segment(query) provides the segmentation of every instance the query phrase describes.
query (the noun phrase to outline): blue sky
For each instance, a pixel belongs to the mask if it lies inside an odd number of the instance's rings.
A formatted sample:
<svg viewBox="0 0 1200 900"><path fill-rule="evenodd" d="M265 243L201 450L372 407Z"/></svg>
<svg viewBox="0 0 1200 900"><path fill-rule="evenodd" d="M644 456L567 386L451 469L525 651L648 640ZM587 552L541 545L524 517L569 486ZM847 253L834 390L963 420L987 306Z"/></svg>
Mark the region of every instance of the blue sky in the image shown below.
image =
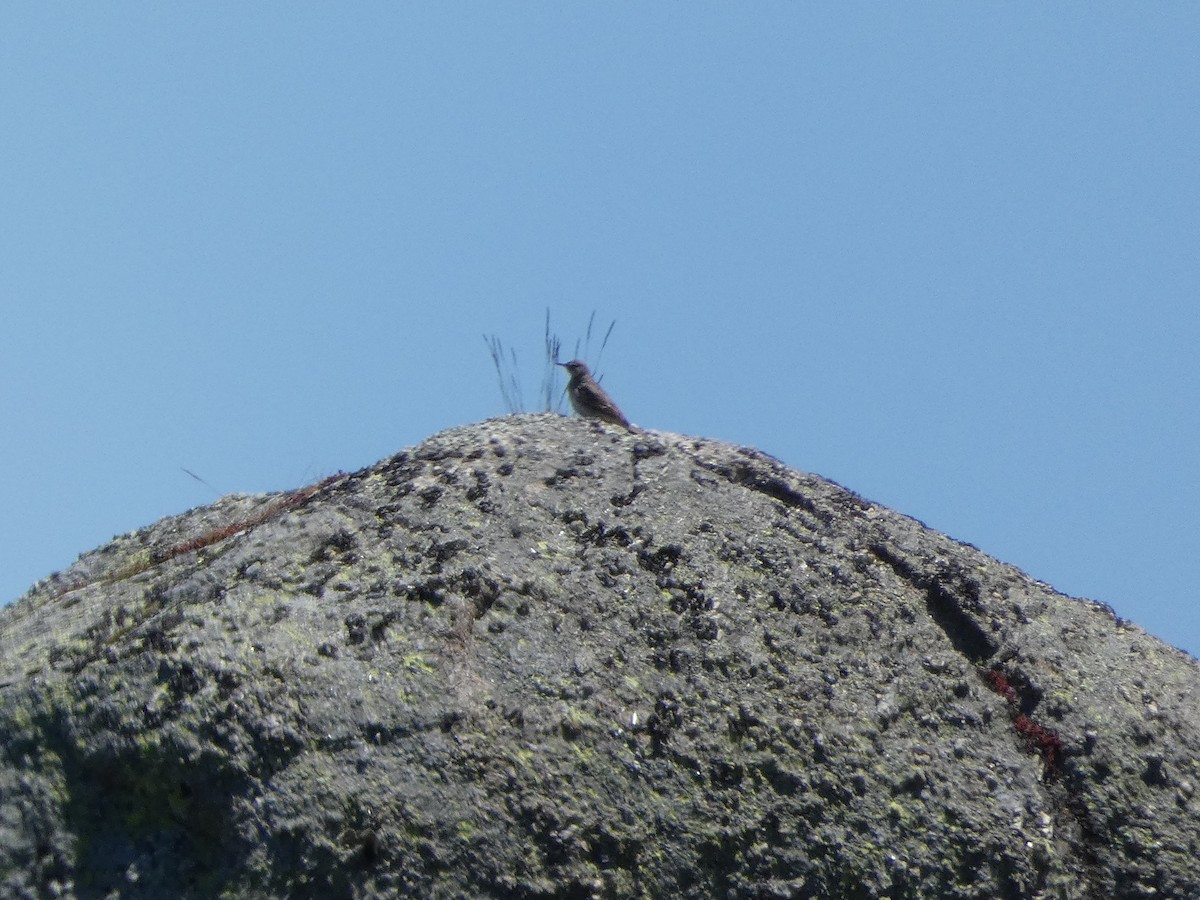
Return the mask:
<svg viewBox="0 0 1200 900"><path fill-rule="evenodd" d="M1192 4L712 4L708 3L116 4L5 4L0 14L0 293L5 319L0 335L0 601L107 539L228 493L286 489L369 464L440 430L505 412L482 334L496 334L520 354L528 404L536 404L544 310L570 346L589 320L617 321L603 359L604 384L639 425L753 445L973 544L1070 594L1098 599L1172 644L1200 654L1197 340L1200 336L1200 8Z"/></svg>

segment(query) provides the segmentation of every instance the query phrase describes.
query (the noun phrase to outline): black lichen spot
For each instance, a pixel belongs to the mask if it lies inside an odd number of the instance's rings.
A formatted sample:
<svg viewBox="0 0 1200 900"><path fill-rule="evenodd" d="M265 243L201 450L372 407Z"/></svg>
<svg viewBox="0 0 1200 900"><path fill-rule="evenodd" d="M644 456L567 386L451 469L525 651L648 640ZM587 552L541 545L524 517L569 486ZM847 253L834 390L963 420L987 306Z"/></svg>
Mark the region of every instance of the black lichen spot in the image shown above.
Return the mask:
<svg viewBox="0 0 1200 900"><path fill-rule="evenodd" d="M367 625L365 617L360 614L353 614L345 618L344 622L347 632L349 643L357 645L361 644L365 641L367 633Z"/></svg>
<svg viewBox="0 0 1200 900"><path fill-rule="evenodd" d="M340 529L323 541L315 548L310 557L311 562L326 562L336 557L344 557L356 549L358 545L358 539L346 529Z"/></svg>
<svg viewBox="0 0 1200 900"><path fill-rule="evenodd" d="M490 485L490 480L486 472L475 471L474 474L475 483L466 490L466 498L472 502L477 502L486 498Z"/></svg>
<svg viewBox="0 0 1200 900"><path fill-rule="evenodd" d="M665 694L659 698L651 715L646 724L646 729L651 738L652 746L655 752L659 752L675 730L681 726L683 721L681 706L677 699L671 694Z"/></svg>
<svg viewBox="0 0 1200 900"><path fill-rule="evenodd" d="M1164 758L1158 754L1150 754L1145 757L1146 767L1141 776L1144 783L1150 786L1165 786L1169 781L1164 765Z"/></svg>
<svg viewBox="0 0 1200 900"><path fill-rule="evenodd" d="M580 477L583 473L578 469L574 467L561 467L556 469L554 474L543 479L543 483L549 487L555 487L564 483L574 478Z"/></svg>
<svg viewBox="0 0 1200 900"><path fill-rule="evenodd" d="M186 660L162 659L159 665L158 680L166 685L170 692L177 701L184 696L196 694L203 686L203 679L190 662Z"/></svg>
<svg viewBox="0 0 1200 900"><path fill-rule="evenodd" d="M763 722L748 709L745 705L741 704L736 712L727 716L727 725L730 737L736 741L750 735L755 727L761 726Z"/></svg>
<svg viewBox="0 0 1200 900"><path fill-rule="evenodd" d="M471 545L466 539L456 538L443 542L432 542L430 549L430 555L439 566L448 561Z"/></svg>
<svg viewBox="0 0 1200 900"><path fill-rule="evenodd" d="M370 619L370 637L373 643L383 641L386 637L386 633L388 628L397 621L398 617L396 613L392 610L386 610L388 611L372 613Z"/></svg>
<svg viewBox="0 0 1200 900"><path fill-rule="evenodd" d="M722 758L713 761L709 768L709 777L714 786L723 787L735 787L742 782L745 772L743 765L726 759Z"/></svg>
<svg viewBox="0 0 1200 900"><path fill-rule="evenodd" d="M621 494L610 496L610 502L614 507L621 508L628 506L634 502L638 496L646 490L646 485L637 482L627 494Z"/></svg>
<svg viewBox="0 0 1200 900"><path fill-rule="evenodd" d="M477 569L472 567L463 570L461 574L454 580L454 587L465 597L471 600L477 618L485 614L495 603L500 596L501 590L500 584ZM519 614L522 608L518 607Z"/></svg>
<svg viewBox="0 0 1200 900"><path fill-rule="evenodd" d="M639 565L645 570L657 575L663 575L674 569L684 554L684 549L680 545L670 544L664 546L653 552L646 550L640 551L638 555Z"/></svg>
<svg viewBox="0 0 1200 900"><path fill-rule="evenodd" d="M428 509L433 507L444 493L444 488L436 485L431 485L417 493L422 502L423 508Z"/></svg>
<svg viewBox="0 0 1200 900"><path fill-rule="evenodd" d="M149 626L142 637L142 649L156 651L164 654L168 654L174 651L179 643L171 636L171 630L177 625L179 621L171 622L164 621Z"/></svg>
<svg viewBox="0 0 1200 900"><path fill-rule="evenodd" d="M238 672L230 670L222 670L216 677L217 692L220 700L227 700L241 685L242 681L242 677Z"/></svg>
<svg viewBox="0 0 1200 900"><path fill-rule="evenodd" d="M635 460L640 460L665 455L667 451L666 447L660 444L640 441L634 445L633 454Z"/></svg>
<svg viewBox="0 0 1200 900"><path fill-rule="evenodd" d="M634 541L634 537L629 530L623 526L607 527L601 522L584 530L581 535L581 539L588 544L596 546L608 546L613 545L623 547L629 547Z"/></svg>
<svg viewBox="0 0 1200 900"><path fill-rule="evenodd" d="M414 600L425 603L433 607L440 607L446 600L445 588L447 583L439 577L408 586L406 592L407 596Z"/></svg>
<svg viewBox="0 0 1200 900"><path fill-rule="evenodd" d="M668 658L670 669L674 672L680 674L690 674L694 668L695 656L688 648L673 648L670 652Z"/></svg>
<svg viewBox="0 0 1200 900"><path fill-rule="evenodd" d="M924 773L920 772L913 772L893 787L893 794L907 794L916 797L921 796L928 786L928 781Z"/></svg>

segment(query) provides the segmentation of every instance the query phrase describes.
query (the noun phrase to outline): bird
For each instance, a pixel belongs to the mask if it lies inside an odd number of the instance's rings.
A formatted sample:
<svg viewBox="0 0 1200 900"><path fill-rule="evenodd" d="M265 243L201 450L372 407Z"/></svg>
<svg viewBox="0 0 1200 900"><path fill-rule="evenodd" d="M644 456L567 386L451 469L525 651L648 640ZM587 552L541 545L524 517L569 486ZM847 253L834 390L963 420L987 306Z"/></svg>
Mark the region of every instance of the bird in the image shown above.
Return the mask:
<svg viewBox="0 0 1200 900"><path fill-rule="evenodd" d="M624 427L632 433L636 430L603 388L592 377L588 367L583 361L577 359L564 363L557 363L568 371L570 375L567 391L572 406L577 414L582 417L594 418Z"/></svg>

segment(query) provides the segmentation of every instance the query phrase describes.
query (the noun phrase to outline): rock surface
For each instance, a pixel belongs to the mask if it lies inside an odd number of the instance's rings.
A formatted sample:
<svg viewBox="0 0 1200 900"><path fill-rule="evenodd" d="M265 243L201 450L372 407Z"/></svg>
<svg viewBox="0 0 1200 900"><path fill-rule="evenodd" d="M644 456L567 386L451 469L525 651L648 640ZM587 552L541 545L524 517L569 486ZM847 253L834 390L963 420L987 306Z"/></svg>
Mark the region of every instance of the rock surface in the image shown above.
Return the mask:
<svg viewBox="0 0 1200 900"><path fill-rule="evenodd" d="M1200 897L1200 669L1195 661L1093 603L1068 598L985 554L754 450L662 433L629 434L592 422L544 415L503 418L449 431L367 469L292 494L226 499L112 541L0 612L0 895L7 897L301 897Z"/></svg>

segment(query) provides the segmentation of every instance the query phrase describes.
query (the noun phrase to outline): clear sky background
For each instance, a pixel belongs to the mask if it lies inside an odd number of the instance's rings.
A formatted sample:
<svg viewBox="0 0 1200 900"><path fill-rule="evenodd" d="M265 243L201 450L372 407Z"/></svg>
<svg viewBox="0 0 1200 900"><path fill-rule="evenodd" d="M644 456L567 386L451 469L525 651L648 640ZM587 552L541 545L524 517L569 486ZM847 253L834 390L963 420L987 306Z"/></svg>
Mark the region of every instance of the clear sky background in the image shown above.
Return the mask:
<svg viewBox="0 0 1200 900"><path fill-rule="evenodd" d="M570 347L589 321L617 322L602 362L605 385L639 425L753 445L973 544L1070 594L1098 599L1170 643L1199 654L1200 479L1197 475L1200 397L1200 7L1195 4L561 3L3 4L0 16L0 601L112 537L232 492L280 491L369 464L443 429L506 412L482 335L495 334L519 353L528 406L536 406L544 311Z"/></svg>

